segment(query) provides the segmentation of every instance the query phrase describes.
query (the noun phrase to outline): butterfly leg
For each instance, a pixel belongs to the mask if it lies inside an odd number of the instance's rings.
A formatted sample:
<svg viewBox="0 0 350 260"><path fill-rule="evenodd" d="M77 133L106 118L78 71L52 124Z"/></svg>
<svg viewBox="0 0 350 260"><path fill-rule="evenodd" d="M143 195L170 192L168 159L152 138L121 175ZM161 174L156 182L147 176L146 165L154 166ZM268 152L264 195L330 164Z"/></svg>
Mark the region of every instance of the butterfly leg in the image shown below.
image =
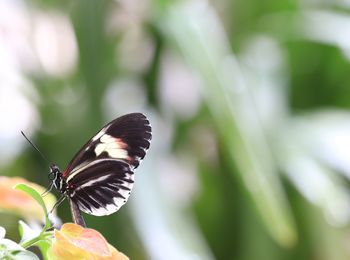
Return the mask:
<svg viewBox="0 0 350 260"><path fill-rule="evenodd" d="M51 214L55 208L56 208L65 200L66 196L67 195L63 194L61 196L54 205L52 209L51 209L49 213Z"/></svg>
<svg viewBox="0 0 350 260"><path fill-rule="evenodd" d="M51 191L53 186L53 182L51 182L49 186L41 195L43 197L44 197Z"/></svg>

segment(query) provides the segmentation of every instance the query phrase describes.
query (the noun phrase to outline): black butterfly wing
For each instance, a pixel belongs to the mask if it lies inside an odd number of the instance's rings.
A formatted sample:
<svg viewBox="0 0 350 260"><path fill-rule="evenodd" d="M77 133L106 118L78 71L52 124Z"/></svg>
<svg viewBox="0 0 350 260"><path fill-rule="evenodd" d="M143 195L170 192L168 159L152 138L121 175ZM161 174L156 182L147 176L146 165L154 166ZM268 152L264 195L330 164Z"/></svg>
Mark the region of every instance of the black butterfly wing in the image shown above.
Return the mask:
<svg viewBox="0 0 350 260"><path fill-rule="evenodd" d="M134 113L125 115L114 120L105 126L83 146L68 165L62 176L67 185L67 195L78 205L79 209L86 213L98 216L111 214L118 210L127 200L133 185L134 180L133 171L144 157L150 145L151 135L151 127L147 118L142 113Z"/></svg>
<svg viewBox="0 0 350 260"><path fill-rule="evenodd" d="M98 159L71 173L66 180L67 184L67 193L71 200L77 204L80 210L88 214L99 216L108 215L117 211L121 206L125 204L129 197L134 183L134 174L129 164L121 160L109 159Z"/></svg>
<svg viewBox="0 0 350 260"><path fill-rule="evenodd" d="M112 121L105 126L85 144L68 165L67 169L63 173L63 177L66 178L72 172L96 159L106 158L110 158L122 160L130 164L133 168L137 168L140 162L144 157L150 145L151 136L151 126L146 116L140 113L131 113L118 118Z"/></svg>

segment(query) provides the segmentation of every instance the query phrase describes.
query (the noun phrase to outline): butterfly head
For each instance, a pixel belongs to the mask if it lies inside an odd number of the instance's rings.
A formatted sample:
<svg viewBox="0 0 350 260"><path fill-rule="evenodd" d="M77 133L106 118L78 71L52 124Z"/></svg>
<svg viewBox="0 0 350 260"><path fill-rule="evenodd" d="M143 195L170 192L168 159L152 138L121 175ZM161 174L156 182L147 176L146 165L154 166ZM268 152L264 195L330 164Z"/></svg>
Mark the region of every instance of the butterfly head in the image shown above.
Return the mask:
<svg viewBox="0 0 350 260"><path fill-rule="evenodd" d="M51 164L50 166L49 179L57 190L59 190L62 194L64 191L64 186L62 176L62 174L58 166L54 164Z"/></svg>

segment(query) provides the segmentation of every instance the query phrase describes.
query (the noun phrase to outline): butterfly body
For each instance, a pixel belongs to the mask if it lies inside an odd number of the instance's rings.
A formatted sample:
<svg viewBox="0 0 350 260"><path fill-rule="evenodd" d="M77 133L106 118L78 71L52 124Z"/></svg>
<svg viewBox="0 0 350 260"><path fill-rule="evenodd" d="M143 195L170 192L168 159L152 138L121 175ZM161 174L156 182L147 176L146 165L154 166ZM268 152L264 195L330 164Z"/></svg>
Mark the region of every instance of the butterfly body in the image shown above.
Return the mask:
<svg viewBox="0 0 350 260"><path fill-rule="evenodd" d="M117 211L128 199L134 183L134 171L144 157L150 145L151 135L151 127L147 118L142 113L134 113L125 115L114 120L105 126L89 140L73 158L65 170L62 173L56 165L51 165L49 177L53 185L59 192L73 201L81 211L95 216L108 215Z"/></svg>

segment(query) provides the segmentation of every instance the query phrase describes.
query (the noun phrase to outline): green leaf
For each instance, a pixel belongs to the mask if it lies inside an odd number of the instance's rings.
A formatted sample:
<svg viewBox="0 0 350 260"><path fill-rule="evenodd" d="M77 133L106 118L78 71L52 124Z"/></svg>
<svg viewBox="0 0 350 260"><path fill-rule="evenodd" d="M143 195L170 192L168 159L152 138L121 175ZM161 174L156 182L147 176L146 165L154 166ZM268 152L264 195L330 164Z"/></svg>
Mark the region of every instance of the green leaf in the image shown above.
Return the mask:
<svg viewBox="0 0 350 260"><path fill-rule="evenodd" d="M289 247L295 244L297 240L297 232L289 203L278 174L278 166L275 162L271 147L267 139L268 135L264 126L261 122L261 112L257 108L255 98L252 94L254 90L246 81L239 62L231 51L227 36L224 32L225 30L213 9L205 8L201 5L190 4L180 2L170 7L166 13L166 22L162 23L162 28L169 38L177 43L180 51L194 70L203 78L203 92L206 103L213 117L213 121L226 149L225 153L234 179L238 173L243 184L272 237L283 246ZM190 17L184 20L183 17Z"/></svg>
<svg viewBox="0 0 350 260"><path fill-rule="evenodd" d="M29 195L41 206L45 214L45 225L42 231L42 233L48 229L51 225L51 223L48 217L48 212L45 204L44 201L39 193L33 188L24 184L19 184L14 187L14 188L18 190L20 190L27 193Z"/></svg>

